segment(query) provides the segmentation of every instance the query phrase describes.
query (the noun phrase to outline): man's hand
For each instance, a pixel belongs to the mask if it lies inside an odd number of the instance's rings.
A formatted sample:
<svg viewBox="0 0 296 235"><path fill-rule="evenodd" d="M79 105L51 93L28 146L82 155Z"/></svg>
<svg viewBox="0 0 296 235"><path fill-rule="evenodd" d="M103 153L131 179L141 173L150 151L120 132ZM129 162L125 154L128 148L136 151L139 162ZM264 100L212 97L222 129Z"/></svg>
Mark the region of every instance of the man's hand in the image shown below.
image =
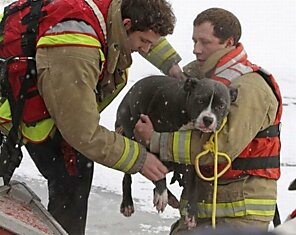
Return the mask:
<svg viewBox="0 0 296 235"><path fill-rule="evenodd" d="M174 64L169 70L168 72L169 76L182 80L186 79L186 76L184 75L182 70L178 64Z"/></svg>
<svg viewBox="0 0 296 235"><path fill-rule="evenodd" d="M147 115L141 114L140 118L136 124L134 130L134 135L137 141L147 147L149 147L152 134L154 130L153 125L150 119Z"/></svg>
<svg viewBox="0 0 296 235"><path fill-rule="evenodd" d="M124 131L122 126L120 126L116 128L115 131L117 133L121 135L123 135Z"/></svg>
<svg viewBox="0 0 296 235"><path fill-rule="evenodd" d="M168 170L161 162L156 156L149 152L147 152L147 156L143 166L140 172L142 175L152 181L157 181L163 179L168 172Z"/></svg>

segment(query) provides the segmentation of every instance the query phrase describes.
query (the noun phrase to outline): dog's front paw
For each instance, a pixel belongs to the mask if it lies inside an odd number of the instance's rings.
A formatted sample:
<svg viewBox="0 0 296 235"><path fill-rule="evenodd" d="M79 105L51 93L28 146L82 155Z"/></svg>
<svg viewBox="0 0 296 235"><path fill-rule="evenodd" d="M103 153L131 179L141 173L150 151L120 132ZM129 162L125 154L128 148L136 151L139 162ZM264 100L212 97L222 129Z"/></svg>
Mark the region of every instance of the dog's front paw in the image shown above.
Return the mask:
<svg viewBox="0 0 296 235"><path fill-rule="evenodd" d="M134 212L134 208L133 203L132 203L128 205L126 203L122 202L120 208L120 212L126 217L130 217Z"/></svg>
<svg viewBox="0 0 296 235"><path fill-rule="evenodd" d="M188 229L189 230L190 230L196 227L197 225L195 218L195 216L190 215L186 215L184 219L184 222Z"/></svg>
<svg viewBox="0 0 296 235"><path fill-rule="evenodd" d="M163 212L168 203L168 193L166 188L161 194L155 190L154 192L154 196L153 203L156 208L158 212Z"/></svg>

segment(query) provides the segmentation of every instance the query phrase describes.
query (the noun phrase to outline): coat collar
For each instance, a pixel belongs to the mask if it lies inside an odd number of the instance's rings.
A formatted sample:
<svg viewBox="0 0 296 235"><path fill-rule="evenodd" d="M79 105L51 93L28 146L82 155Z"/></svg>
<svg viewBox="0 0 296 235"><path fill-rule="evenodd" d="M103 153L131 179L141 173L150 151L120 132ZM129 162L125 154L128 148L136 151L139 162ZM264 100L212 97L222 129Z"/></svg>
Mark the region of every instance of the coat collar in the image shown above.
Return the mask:
<svg viewBox="0 0 296 235"><path fill-rule="evenodd" d="M121 1L112 1L108 12L107 23L107 45L108 49L107 60L107 69L108 73L113 74L116 69L124 70L132 65L131 49L129 45L127 32L122 22L121 9Z"/></svg>

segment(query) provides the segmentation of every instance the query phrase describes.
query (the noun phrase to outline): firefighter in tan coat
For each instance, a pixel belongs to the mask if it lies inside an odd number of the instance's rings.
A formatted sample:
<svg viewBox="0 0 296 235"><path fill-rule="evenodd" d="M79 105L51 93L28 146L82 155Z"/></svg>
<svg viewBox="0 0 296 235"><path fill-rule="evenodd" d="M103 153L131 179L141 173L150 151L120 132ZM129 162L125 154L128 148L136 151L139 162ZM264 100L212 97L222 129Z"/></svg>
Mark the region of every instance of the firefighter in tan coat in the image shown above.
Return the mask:
<svg viewBox="0 0 296 235"><path fill-rule="evenodd" d="M87 214L87 203L93 177L93 161L114 169L129 173L140 172L151 180L159 180L165 176L167 169L152 153L147 152L146 148L136 142L110 131L99 125L100 113L117 95L127 83L127 70L132 63L131 53L137 51L143 54L149 59L158 59L151 62L165 73L178 76L181 71L178 65L180 57L163 37L173 32L175 20L170 4L164 0L72 0L54 1L40 0L36 1L17 1L5 8L0 27L0 48L1 66L8 72L2 74L5 85L0 88L11 88L0 92L3 96L0 107L0 121L1 131L5 133L17 130L13 140L18 143L24 143L39 170L48 181L49 197L48 210L69 234L84 234ZM13 143L17 149L21 145ZM19 137L16 141L15 136Z"/></svg>
<svg viewBox="0 0 296 235"><path fill-rule="evenodd" d="M198 76L202 74L210 79L215 79L238 88L238 95L236 100L231 106L227 122L218 135L219 152L228 154L231 159L231 166L218 180L216 212L216 222L217 226L225 224L238 227L245 226L254 226L266 230L275 213L277 193L277 181L280 176L280 147L279 128L282 109L282 103L279 88L271 74L259 67L249 62L243 46L239 41L241 34L241 27L237 18L231 12L218 8L211 8L199 14L194 21L193 37L194 45L194 50L197 60L184 67L184 73L188 76ZM210 134L206 134L199 131L181 131L174 133L160 133L152 132L153 127L148 116L142 115L136 126L135 133L139 141L149 144L150 151L160 154L161 160L177 162L183 164L195 164L195 157L204 150L205 143L209 140ZM186 182L181 196L180 207L181 219L172 226L171 234L177 234L181 231L187 231L187 226L185 222L186 210L189 194L193 194L197 202L197 210L195 218L198 227L211 226L213 205L213 182L204 180L194 172L195 176L192 187L192 182ZM213 153L211 152L199 159L200 170L204 177L213 177ZM220 173L226 165L226 158L219 157L218 168ZM189 184L192 188L188 189Z"/></svg>

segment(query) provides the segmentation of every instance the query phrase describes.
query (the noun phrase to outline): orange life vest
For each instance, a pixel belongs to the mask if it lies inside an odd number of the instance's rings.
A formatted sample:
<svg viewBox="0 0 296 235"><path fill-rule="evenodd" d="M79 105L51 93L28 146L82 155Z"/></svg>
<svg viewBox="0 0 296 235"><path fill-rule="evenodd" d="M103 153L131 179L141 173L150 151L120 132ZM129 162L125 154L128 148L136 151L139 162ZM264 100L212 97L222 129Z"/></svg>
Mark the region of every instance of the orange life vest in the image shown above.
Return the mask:
<svg viewBox="0 0 296 235"><path fill-rule="evenodd" d="M58 23L68 19L83 21L92 26L98 36L104 51L106 51L106 32L102 29L98 18L91 7L88 2L94 3L101 13L105 22L107 21L107 15L111 0L93 0L89 1L83 0L65 0L61 1L49 0L20 0L11 4L4 9L4 15L0 25L0 34L4 39L0 42L1 88L1 96L8 98L13 115L16 106L23 102L23 108L20 114L16 115L22 115L22 121L27 124L33 124L41 120L50 117L42 98L38 93L35 63L36 43L45 32ZM25 97L22 102L17 102L23 97Z"/></svg>
<svg viewBox="0 0 296 235"><path fill-rule="evenodd" d="M261 68L251 63L247 60L247 55L244 50L242 44L238 44L237 48L221 58L216 67L216 69L212 78L220 81L228 85L235 79L245 74L252 72L256 72L260 74L262 78L266 81L273 91L279 103L276 118L272 126L269 127L265 130L259 132L255 137L232 163L230 169L219 179L234 179L242 176L243 175L251 175L274 179L278 179L280 176L280 150L281 146L280 137L280 123L282 112L282 100L278 84L276 82L273 76ZM213 175L213 167L206 166L201 168L202 173L206 175ZM219 164L218 168L220 172L226 165L223 164Z"/></svg>

